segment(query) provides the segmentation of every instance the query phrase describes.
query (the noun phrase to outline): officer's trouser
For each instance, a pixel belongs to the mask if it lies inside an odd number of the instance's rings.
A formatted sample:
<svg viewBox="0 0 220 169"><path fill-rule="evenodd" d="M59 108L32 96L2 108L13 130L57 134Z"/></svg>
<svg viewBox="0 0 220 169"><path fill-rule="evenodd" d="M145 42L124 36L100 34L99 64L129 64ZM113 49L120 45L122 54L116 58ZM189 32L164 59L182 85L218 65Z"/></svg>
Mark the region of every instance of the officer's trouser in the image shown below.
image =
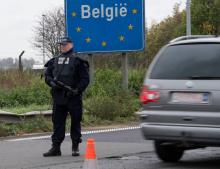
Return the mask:
<svg viewBox="0 0 220 169"><path fill-rule="evenodd" d="M53 144L60 145L63 141L65 137L65 124L68 111L71 117L71 133L70 131L71 138L73 143L77 143L81 142L81 123L80 123L82 119L82 105L78 104L75 103L77 102L71 102L73 103L69 103L66 105L57 105L55 102L53 105L53 113L52 117L53 127L53 131L52 140Z"/></svg>

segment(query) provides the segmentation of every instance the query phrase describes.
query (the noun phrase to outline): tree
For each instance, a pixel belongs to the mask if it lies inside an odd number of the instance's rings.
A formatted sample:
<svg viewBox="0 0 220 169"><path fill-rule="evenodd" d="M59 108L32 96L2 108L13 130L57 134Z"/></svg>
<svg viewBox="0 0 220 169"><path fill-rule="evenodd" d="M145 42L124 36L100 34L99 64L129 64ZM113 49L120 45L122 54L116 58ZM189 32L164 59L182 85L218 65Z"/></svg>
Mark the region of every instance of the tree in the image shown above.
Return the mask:
<svg viewBox="0 0 220 169"><path fill-rule="evenodd" d="M219 34L220 24L220 1L218 0L192 0L191 8L192 14L192 30L193 34L212 34L217 35Z"/></svg>
<svg viewBox="0 0 220 169"><path fill-rule="evenodd" d="M10 57L6 58L4 58L0 60L0 64L1 68L6 69L15 67L14 66L14 59Z"/></svg>
<svg viewBox="0 0 220 169"><path fill-rule="evenodd" d="M185 11L179 11L179 4L177 4L174 6L173 15L171 16L169 16L165 19L159 23L157 24L152 25L152 27L148 30L147 37L147 64L148 66L155 55L159 50L162 46L166 45L169 41L177 37L185 35L186 33L185 24L186 26L186 15Z"/></svg>
<svg viewBox="0 0 220 169"><path fill-rule="evenodd" d="M45 55L49 57L51 57L59 54L59 50L57 44L56 44L58 39L63 36L64 36L65 32L65 21L64 12L63 8L59 8L46 12L46 14L41 17L38 22L36 27L34 29L34 38L33 43L34 47L38 49L42 52L43 50L43 45L44 43L45 50Z"/></svg>
<svg viewBox="0 0 220 169"><path fill-rule="evenodd" d="M16 68L14 69L18 68L19 62L19 61L16 57L15 59L11 57L6 58L0 59L0 68L3 69L12 69ZM28 58L30 59L23 58L25 59L22 59L22 64L24 68L26 68L31 69L33 66L35 62L36 61L32 58Z"/></svg>

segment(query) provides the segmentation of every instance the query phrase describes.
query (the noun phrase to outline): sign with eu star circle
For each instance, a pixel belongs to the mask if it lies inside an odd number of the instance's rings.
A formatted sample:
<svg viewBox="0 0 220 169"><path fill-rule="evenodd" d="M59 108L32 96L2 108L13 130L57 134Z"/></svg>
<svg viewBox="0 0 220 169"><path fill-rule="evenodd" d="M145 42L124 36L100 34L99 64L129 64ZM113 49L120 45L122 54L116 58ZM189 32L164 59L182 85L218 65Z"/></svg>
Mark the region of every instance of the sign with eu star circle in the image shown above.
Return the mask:
<svg viewBox="0 0 220 169"><path fill-rule="evenodd" d="M77 52L87 53L106 52L122 52L137 51L144 50L145 42L144 8L144 0L78 0L65 0L66 31L67 36L71 37L74 43L74 50Z"/></svg>

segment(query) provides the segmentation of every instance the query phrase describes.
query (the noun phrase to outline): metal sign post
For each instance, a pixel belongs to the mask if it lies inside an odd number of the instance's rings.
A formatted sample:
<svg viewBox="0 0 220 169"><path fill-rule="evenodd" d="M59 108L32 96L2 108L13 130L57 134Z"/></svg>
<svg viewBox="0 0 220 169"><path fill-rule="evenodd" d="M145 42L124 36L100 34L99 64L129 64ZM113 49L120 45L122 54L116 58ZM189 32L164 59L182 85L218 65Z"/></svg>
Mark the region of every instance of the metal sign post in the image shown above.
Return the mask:
<svg viewBox="0 0 220 169"><path fill-rule="evenodd" d="M122 68L123 82L123 88L126 90L128 90L128 57L126 53L122 53Z"/></svg>
<svg viewBox="0 0 220 169"><path fill-rule="evenodd" d="M92 84L94 80L94 58L92 54L88 54L89 62L89 66L90 80L91 85Z"/></svg>

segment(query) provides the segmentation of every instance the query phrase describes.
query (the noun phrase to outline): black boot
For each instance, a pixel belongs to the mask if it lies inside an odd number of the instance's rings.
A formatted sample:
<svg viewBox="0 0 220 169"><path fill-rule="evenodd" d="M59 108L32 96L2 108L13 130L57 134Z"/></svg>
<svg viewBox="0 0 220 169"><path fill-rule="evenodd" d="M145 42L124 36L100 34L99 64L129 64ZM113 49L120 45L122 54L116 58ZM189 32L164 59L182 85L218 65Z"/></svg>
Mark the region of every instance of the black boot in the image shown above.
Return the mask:
<svg viewBox="0 0 220 169"><path fill-rule="evenodd" d="M47 152L42 155L45 157L59 156L61 156L61 154L60 145L52 145L52 148Z"/></svg>
<svg viewBox="0 0 220 169"><path fill-rule="evenodd" d="M73 143L72 146L72 156L79 156L80 155L79 150L79 143Z"/></svg>

